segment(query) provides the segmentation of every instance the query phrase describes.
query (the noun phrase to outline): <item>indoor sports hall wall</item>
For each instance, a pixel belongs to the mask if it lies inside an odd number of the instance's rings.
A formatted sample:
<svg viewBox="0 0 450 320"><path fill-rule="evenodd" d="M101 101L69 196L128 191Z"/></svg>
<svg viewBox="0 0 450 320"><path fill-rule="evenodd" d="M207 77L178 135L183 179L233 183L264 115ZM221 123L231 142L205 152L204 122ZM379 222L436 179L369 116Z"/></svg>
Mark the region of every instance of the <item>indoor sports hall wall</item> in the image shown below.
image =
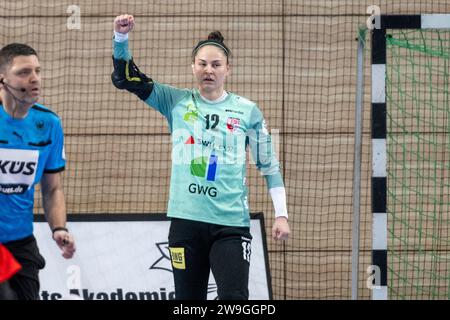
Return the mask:
<svg viewBox="0 0 450 320"><path fill-rule="evenodd" d="M431 13L450 13L449 1L409 0L390 1L330 0L307 1L295 0L181 0L81 1L18 0L0 2L0 46L13 42L26 42L39 52L43 70L43 102L62 117L66 138L67 170L63 173L68 214L141 213L165 213L168 198L170 167L170 139L165 119L129 93L116 90L109 79L112 69L112 24L115 16L124 13L134 14L136 23L130 38L130 45L135 61L142 71L157 81L180 87L194 87L190 64L190 54L194 45L214 30L220 30L233 53L232 70L227 89L257 102L263 111L277 145L287 192L292 236L286 244L274 243L269 235L273 219L272 205L264 180L253 166L249 166L250 207L252 212L264 212L274 299L349 299L351 295L351 248L356 70L357 27L366 25L368 5L379 5L382 14ZM361 240L359 298L368 299L371 293L366 287L366 268L370 265L371 243L371 216L369 192L370 174L370 115L370 58L366 55L366 74L361 215ZM38 202L35 214L41 214L42 210Z"/></svg>

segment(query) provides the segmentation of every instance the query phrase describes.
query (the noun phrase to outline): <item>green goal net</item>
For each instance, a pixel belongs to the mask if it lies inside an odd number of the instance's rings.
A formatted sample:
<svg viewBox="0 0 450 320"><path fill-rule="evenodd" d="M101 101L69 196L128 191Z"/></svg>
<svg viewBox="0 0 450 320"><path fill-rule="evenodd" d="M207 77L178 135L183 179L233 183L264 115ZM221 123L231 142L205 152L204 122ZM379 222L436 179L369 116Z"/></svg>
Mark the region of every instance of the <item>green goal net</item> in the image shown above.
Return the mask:
<svg viewBox="0 0 450 320"><path fill-rule="evenodd" d="M387 163L388 259L388 286L390 299L439 299L450 298L450 114L449 76L450 72L450 30L432 30L387 30L386 96L387 104Z"/></svg>

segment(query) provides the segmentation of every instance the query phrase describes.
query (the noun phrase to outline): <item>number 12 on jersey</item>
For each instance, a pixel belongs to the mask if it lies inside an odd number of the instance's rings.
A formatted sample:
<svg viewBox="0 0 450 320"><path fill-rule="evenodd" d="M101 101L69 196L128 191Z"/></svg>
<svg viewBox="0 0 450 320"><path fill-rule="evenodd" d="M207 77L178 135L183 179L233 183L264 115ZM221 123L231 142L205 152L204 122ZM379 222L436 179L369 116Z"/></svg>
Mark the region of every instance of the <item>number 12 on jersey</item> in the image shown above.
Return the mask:
<svg viewBox="0 0 450 320"><path fill-rule="evenodd" d="M205 116L206 122L206 129L213 129L218 125L219 121L219 115L215 114L208 114Z"/></svg>

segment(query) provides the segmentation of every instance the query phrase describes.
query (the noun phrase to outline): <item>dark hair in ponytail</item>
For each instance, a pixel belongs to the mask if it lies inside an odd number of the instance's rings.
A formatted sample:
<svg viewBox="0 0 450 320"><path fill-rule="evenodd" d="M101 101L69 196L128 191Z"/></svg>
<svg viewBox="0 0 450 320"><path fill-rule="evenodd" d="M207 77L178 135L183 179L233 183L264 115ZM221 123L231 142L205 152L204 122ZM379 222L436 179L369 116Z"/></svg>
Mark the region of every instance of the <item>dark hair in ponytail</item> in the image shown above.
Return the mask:
<svg viewBox="0 0 450 320"><path fill-rule="evenodd" d="M194 48L192 52L192 60L194 60L196 55L201 47L208 45L213 45L220 48L224 53L227 58L227 63L231 56L231 52L229 48L224 44L224 38L220 31L212 31L208 36L207 40L203 40L198 42L198 43Z"/></svg>
<svg viewBox="0 0 450 320"><path fill-rule="evenodd" d="M223 44L224 40L224 38L220 31L213 31L208 35L208 39L206 40L211 40L216 41Z"/></svg>

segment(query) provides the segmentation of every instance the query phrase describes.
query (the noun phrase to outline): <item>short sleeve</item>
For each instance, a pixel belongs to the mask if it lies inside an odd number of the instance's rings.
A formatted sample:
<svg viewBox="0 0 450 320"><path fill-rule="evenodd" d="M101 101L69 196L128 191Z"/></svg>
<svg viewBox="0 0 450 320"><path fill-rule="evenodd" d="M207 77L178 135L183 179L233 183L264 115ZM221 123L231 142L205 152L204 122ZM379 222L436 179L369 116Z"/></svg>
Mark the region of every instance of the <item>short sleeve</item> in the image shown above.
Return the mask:
<svg viewBox="0 0 450 320"><path fill-rule="evenodd" d="M64 145L64 136L61 122L59 119L55 123L53 130L52 138L52 142L46 162L44 168L44 173L54 173L62 171L65 169L65 162L66 164Z"/></svg>

